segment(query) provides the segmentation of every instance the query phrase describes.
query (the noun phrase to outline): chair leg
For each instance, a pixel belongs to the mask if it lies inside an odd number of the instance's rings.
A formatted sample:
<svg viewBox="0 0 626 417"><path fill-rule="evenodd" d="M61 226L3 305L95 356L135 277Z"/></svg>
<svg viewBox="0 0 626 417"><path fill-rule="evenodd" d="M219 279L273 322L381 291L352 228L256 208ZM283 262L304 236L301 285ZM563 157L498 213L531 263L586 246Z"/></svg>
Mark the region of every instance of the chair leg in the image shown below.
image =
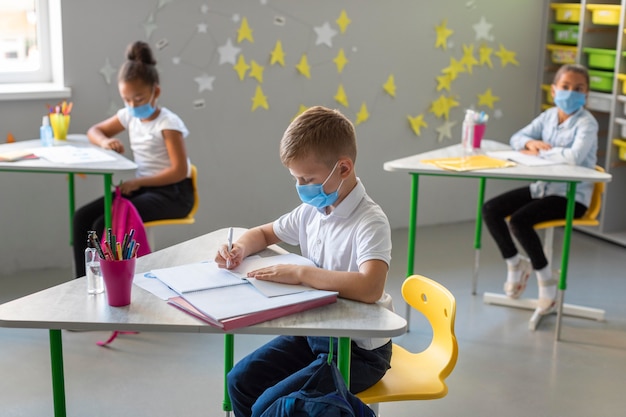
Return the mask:
<svg viewBox="0 0 626 417"><path fill-rule="evenodd" d="M554 229L555 228L552 227L545 229L544 243L543 247L544 249L544 253L549 263L549 265L552 265L553 246L554 236Z"/></svg>

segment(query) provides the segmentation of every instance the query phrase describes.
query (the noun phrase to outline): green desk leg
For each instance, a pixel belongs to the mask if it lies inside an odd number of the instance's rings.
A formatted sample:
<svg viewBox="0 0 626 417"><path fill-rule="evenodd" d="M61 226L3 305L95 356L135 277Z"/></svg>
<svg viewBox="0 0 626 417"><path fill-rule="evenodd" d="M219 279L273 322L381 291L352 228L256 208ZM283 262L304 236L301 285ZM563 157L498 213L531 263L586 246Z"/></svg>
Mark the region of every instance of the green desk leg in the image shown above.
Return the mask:
<svg viewBox="0 0 626 417"><path fill-rule="evenodd" d="M223 409L228 415L232 411L232 407L229 396L227 386L227 375L229 371L233 368L234 364L234 334L225 334L224 337L224 390Z"/></svg>
<svg viewBox="0 0 626 417"><path fill-rule="evenodd" d="M555 336L555 341L560 341L561 322L564 299L564 291L566 290L569 255L574 214L576 189L576 182L568 182L567 197L566 222L564 233L562 248L561 263L561 271L558 286L557 309L557 322Z"/></svg>
<svg viewBox="0 0 626 417"><path fill-rule="evenodd" d="M69 209L69 222L70 232L69 243L70 247L73 246L73 219L75 211L75 178L73 173L68 173L68 193L69 203L68 201Z"/></svg>
<svg viewBox="0 0 626 417"><path fill-rule="evenodd" d="M338 359L337 357L338 368L343 376L345 381L348 388L350 387L350 377L351 355L351 339L348 337L340 337L338 344Z"/></svg>
<svg viewBox="0 0 626 417"><path fill-rule="evenodd" d="M415 250L418 204L419 182L419 174L412 174L412 181L411 196L409 218L408 243L407 256L407 267L406 278L414 274ZM410 329L410 321L411 307L407 302L406 307L405 316L407 323L407 334Z"/></svg>
<svg viewBox="0 0 626 417"><path fill-rule="evenodd" d="M66 412L65 394L64 381L63 358L62 345L61 330L53 330L49 330L50 349L51 359L52 379L54 414L55 417L66 417Z"/></svg>
<svg viewBox="0 0 626 417"><path fill-rule="evenodd" d="M111 227L112 223L112 217L111 213L112 201L111 191L112 185L112 174L104 174L104 203L105 225L105 229Z"/></svg>
<svg viewBox="0 0 626 417"><path fill-rule="evenodd" d="M480 178L477 205L475 227L475 235L474 239L475 257L474 268L472 282L472 294L476 296L477 290L477 286L479 265L481 245L482 223L482 207L484 203L484 198L486 183L486 178Z"/></svg>

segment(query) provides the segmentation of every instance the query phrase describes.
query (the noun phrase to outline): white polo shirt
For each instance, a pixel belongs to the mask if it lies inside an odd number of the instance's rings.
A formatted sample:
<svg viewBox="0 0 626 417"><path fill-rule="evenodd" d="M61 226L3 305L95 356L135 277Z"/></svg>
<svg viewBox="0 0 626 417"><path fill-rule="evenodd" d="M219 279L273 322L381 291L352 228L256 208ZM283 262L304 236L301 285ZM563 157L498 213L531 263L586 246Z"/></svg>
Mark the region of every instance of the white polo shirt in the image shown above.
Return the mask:
<svg viewBox="0 0 626 417"><path fill-rule="evenodd" d="M130 142L134 160L138 167L136 172L137 177L145 177L155 175L172 165L169 156L162 132L164 130L173 130L181 132L183 139L187 137L189 132L184 123L177 115L166 108L162 107L158 117L150 121L143 121L138 118L131 116L126 108L118 109L117 116L121 124L128 130ZM188 169L187 178L191 173L191 165L188 158Z"/></svg>
<svg viewBox="0 0 626 417"><path fill-rule="evenodd" d="M308 204L302 204L273 223L274 232L280 240L291 245L299 245L303 256L313 261L318 267L328 270L358 272L360 263L370 260L381 260L389 265L391 260L391 234L389 222L384 212L367 194L361 181L357 177L357 185L333 211L327 215L324 210L319 210ZM354 339L358 346L370 351L389 342L388 338ZM393 311L391 296L385 292L377 303Z"/></svg>

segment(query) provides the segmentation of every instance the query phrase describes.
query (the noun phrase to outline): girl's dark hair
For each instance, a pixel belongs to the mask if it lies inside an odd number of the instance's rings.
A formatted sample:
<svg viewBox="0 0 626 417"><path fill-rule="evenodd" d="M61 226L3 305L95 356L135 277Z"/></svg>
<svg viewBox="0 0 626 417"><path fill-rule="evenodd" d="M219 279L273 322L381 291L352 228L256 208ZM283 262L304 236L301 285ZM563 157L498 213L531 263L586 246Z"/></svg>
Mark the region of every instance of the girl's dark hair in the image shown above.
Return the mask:
<svg viewBox="0 0 626 417"><path fill-rule="evenodd" d="M150 46L146 43L141 41L136 41L128 46L126 52L126 61L120 69L118 76L118 82L128 82L138 80L142 81L148 85L153 86L159 84L159 76L156 67L156 61L153 56Z"/></svg>
<svg viewBox="0 0 626 417"><path fill-rule="evenodd" d="M553 84L557 83L563 74L567 72L572 72L577 73L581 75L585 78L587 84L587 88L589 88L590 80L589 73L586 67L579 64L563 64L556 73L554 77Z"/></svg>

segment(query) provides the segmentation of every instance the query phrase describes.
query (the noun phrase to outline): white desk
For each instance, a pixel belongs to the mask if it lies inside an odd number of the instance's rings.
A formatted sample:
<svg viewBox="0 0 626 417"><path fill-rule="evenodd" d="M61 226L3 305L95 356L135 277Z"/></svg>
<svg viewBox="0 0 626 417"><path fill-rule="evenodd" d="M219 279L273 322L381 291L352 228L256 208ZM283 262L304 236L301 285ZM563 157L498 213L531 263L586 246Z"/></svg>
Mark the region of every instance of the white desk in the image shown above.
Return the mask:
<svg viewBox="0 0 626 417"><path fill-rule="evenodd" d="M61 329L90 330L120 330L158 332L224 333L224 332L180 311L143 289L133 285L131 304L125 307L108 307L105 294L90 296L86 293L85 277L0 305L0 326L5 327L50 329L50 342L55 416L65 416L65 402ZM375 304L367 304L340 299L334 304L235 330L237 334L295 335L310 336L331 336L340 338L339 351L340 368L344 376L349 371L350 337L394 337L406 332L406 321L394 313ZM180 265L201 260L212 259L218 247L226 241L227 229L223 229L147 255L137 260L136 272L143 272L158 268ZM232 347L233 337L230 333L226 338L226 367L232 367ZM265 256L286 252L276 246L261 253ZM241 234L245 229L235 229L236 236Z"/></svg>
<svg viewBox="0 0 626 417"><path fill-rule="evenodd" d="M42 158L24 160L13 162L0 162L0 171L13 172L23 172L51 174L68 174L69 178L68 185L69 212L70 222L70 245L74 244L71 240L72 235L71 229L73 225L72 220L75 210L74 174L102 175L104 180L105 214L105 227L111 227L111 206L112 200L111 196L112 180L112 174L132 172L138 167L134 162L115 152L97 148L113 157L114 161L66 164L52 162ZM36 148L41 147L41 141L37 139L0 145L0 153ZM86 135L68 135L67 141L56 141L56 145L69 145L77 147L96 147L87 140Z"/></svg>
<svg viewBox="0 0 626 417"><path fill-rule="evenodd" d="M563 182L568 184L567 196L568 200L561 260L558 301L556 336L557 341L560 337L560 326L563 309L564 292L566 288L568 261L575 201L576 186L577 182L607 182L611 181L611 175L586 168L568 165L528 166L518 165L514 167L459 172L444 170L433 165L420 162L422 160L464 156L460 144L387 162L383 166L386 171L409 173L412 177L411 201L408 238L407 276L414 274L415 243L417 219L417 205L419 190L419 175L451 177L475 178L479 179L479 186L477 206L474 246L476 250L472 289L475 295L477 281L479 256L481 244L482 218L481 212L484 201L484 192L487 179L500 179L534 181L539 180ZM490 140L482 140L482 151L510 150L510 146Z"/></svg>

